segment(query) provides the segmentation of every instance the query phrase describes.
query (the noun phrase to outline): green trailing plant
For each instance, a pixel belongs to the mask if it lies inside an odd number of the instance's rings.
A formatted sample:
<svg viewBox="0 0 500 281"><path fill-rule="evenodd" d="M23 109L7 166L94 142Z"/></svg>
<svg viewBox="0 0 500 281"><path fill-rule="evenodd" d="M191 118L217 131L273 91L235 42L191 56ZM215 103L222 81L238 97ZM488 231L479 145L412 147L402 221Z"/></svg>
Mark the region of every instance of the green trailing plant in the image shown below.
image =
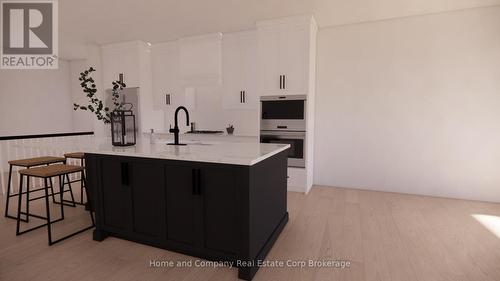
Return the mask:
<svg viewBox="0 0 500 281"><path fill-rule="evenodd" d="M74 111L80 110L89 111L95 114L98 120L100 120L107 124L111 123L111 116L112 112L123 109L123 103L119 102L120 92L127 86L123 81L117 80L112 82L112 98L113 108L105 107L103 101L96 97L97 90L95 82L91 75L95 70L92 66L88 69L81 73L79 78L80 84L85 94L89 99L89 104L85 106L80 104L74 103Z"/></svg>

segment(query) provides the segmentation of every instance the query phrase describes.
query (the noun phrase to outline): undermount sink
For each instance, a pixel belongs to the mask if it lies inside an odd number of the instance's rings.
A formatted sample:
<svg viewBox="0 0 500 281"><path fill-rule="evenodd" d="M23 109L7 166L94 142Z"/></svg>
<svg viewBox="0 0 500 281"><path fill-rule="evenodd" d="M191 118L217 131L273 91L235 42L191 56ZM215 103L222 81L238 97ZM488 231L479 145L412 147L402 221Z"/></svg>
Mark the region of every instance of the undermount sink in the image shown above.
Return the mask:
<svg viewBox="0 0 500 281"><path fill-rule="evenodd" d="M195 131L189 131L185 133L187 134L223 134L223 131L207 130L193 130Z"/></svg>
<svg viewBox="0 0 500 281"><path fill-rule="evenodd" d="M199 145L201 146L206 145L204 146L214 145L210 143L196 142L197 141L191 142L187 141L186 144L189 145Z"/></svg>
<svg viewBox="0 0 500 281"><path fill-rule="evenodd" d="M207 146L209 145L213 145L213 143L205 142L197 140L182 140L181 138L180 143L185 144L189 146L194 145L203 146L203 145ZM167 143L170 143L172 141L167 141Z"/></svg>

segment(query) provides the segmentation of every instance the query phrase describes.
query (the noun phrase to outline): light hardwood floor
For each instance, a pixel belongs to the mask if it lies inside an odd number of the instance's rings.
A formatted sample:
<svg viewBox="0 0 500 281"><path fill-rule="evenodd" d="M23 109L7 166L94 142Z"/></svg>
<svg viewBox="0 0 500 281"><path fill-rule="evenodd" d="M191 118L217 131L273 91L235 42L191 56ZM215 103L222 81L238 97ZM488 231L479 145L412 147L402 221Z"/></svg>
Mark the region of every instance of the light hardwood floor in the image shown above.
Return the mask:
<svg viewBox="0 0 500 281"><path fill-rule="evenodd" d="M500 216L500 204L487 203L368 191L321 187L314 187L308 195L288 193L290 221L267 257L268 260L319 260L338 259L351 261L351 268L261 268L253 280L352 280L411 281L448 280L452 281L469 280L500 280L500 240L470 215L477 214ZM150 260L196 260L191 257L110 237L102 242L94 242L89 231L51 247L47 246L46 232L44 228L19 237L15 237L15 221L1 217L0 222L0 280L237 280L237 270L233 268L153 268L149 266ZM82 210L72 210L64 224L55 226L56 234L85 225L89 221Z"/></svg>

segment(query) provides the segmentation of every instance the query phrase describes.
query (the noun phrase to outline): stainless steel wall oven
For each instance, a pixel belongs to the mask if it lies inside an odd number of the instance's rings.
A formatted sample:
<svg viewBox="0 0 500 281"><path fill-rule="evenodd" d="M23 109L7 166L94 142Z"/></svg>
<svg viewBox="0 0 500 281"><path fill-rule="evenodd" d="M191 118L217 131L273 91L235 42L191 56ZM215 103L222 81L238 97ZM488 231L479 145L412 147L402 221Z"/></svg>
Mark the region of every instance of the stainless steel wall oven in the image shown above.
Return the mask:
<svg viewBox="0 0 500 281"><path fill-rule="evenodd" d="M306 95L291 95L289 96L265 96L261 97L261 118L260 139L261 143L282 143L291 145L288 157L288 165L291 167L305 167L305 156L306 116Z"/></svg>

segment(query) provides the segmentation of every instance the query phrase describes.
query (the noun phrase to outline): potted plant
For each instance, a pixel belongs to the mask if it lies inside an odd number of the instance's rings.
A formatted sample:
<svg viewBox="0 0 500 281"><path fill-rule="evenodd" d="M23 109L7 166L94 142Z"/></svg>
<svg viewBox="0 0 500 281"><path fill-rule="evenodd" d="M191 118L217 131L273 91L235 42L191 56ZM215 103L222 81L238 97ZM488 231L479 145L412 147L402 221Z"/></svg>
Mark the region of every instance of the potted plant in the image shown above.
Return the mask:
<svg viewBox="0 0 500 281"><path fill-rule="evenodd" d="M104 124L111 124L111 134L113 146L126 146L135 145L136 141L136 134L135 117L132 110L132 107L125 109L123 105L128 105L120 100L120 92L126 87L121 74L120 79L112 82L112 109L104 105L104 102L96 96L97 90L95 82L91 75L95 70L92 66L88 69L81 73L79 79L83 91L89 100L89 105L81 105L74 102L74 110L80 110L89 111L95 114L98 120L102 120Z"/></svg>
<svg viewBox="0 0 500 281"><path fill-rule="evenodd" d="M111 124L111 115L113 111L123 110L123 104L120 100L120 93L127 85L121 80L117 80L112 82L112 99L113 107L111 110L109 107L105 106L103 101L96 96L97 90L95 82L91 75L96 69L92 67L85 71L80 73L79 81L81 81L80 85L82 88L85 94L89 99L89 105L81 105L74 102L74 111L80 110L89 111L95 114L98 120L104 121L104 124Z"/></svg>
<svg viewBox="0 0 500 281"><path fill-rule="evenodd" d="M234 126L230 124L229 125L226 129L227 133L230 135L232 135L234 132Z"/></svg>

